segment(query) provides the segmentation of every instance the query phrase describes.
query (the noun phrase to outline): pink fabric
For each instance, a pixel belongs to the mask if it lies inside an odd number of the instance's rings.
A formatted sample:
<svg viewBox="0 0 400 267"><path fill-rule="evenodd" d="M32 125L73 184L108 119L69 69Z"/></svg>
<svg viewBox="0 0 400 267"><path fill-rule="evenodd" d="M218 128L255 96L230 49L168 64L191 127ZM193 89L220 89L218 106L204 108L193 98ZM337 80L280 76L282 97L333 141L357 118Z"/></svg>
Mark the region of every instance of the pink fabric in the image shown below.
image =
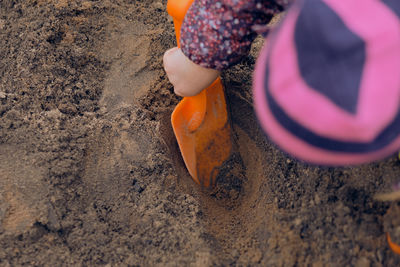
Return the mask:
<svg viewBox="0 0 400 267"><path fill-rule="evenodd" d="M321 136L332 138L343 141L371 141L395 116L399 99L400 76L392 72L400 69L400 54L398 48L385 54L387 47L400 48L400 26L397 17L385 6L381 2L370 0L363 1L363 5L359 5L359 1L342 1L325 1L346 20L343 20L349 28L366 40L371 40L367 46L367 58L360 90L361 94L358 112L355 116L343 110L321 94L309 88L302 79L299 71L294 40L294 33L295 23L299 13L298 6L291 10L284 22L277 37L276 42L271 52L270 88L272 94L277 102L287 113L291 117L305 127ZM382 27L392 34L377 35L382 32ZM380 38L385 41L373 42L374 38ZM380 90L376 90L377 86L385 89L385 94ZM379 22L370 18L380 17Z"/></svg>
<svg viewBox="0 0 400 267"><path fill-rule="evenodd" d="M363 154L359 153L355 154L341 153L335 153L313 147L294 136L280 125L275 119L273 115L269 110L269 106L266 100L264 89L264 83L267 53L268 49L266 45L262 51L257 62L254 75L253 86L254 104L257 116L264 131L268 134L272 141L276 143L279 147L288 153L302 160L316 164L327 165L354 165L369 162L386 157L396 152L400 146L400 137L395 140L391 145L381 150L371 153Z"/></svg>
<svg viewBox="0 0 400 267"><path fill-rule="evenodd" d="M400 146L400 136L388 146L380 150L369 153L349 153L333 152L314 147L296 137L281 126L269 109L265 94L264 82L268 53L272 53L270 65L269 86L276 101L290 116L306 127L320 135L342 141L369 141L392 120L397 110L397 105L399 98L398 86L400 82L400 76L392 72L400 70L400 56L398 51L386 54L379 54L382 50L381 44L397 46L400 44L400 26L398 21L390 10L377 1L367 0L361 6L359 1L342 1L326 0L333 10L342 15L347 26L352 29L365 39L373 41L374 38L383 38L384 42L371 42L367 47L367 56L368 60L361 86L362 93L359 105L359 111L356 116L346 113L315 91L308 88L301 78L297 66L295 49L293 45L293 39L294 24L299 12L298 8L291 8L278 34L271 36L262 50L256 64L253 82L255 110L262 127L274 142L285 151L303 160L317 164L330 165L350 165L364 163L383 158L397 151ZM375 34L381 32L382 27L392 33L380 36ZM373 129L364 129L363 125L373 125ZM300 99L310 99L312 102L304 103ZM379 21L372 19L379 16ZM381 94L384 89L386 94ZM374 104L379 99L378 105ZM351 2L350 6L345 4ZM270 45L274 42L272 49Z"/></svg>

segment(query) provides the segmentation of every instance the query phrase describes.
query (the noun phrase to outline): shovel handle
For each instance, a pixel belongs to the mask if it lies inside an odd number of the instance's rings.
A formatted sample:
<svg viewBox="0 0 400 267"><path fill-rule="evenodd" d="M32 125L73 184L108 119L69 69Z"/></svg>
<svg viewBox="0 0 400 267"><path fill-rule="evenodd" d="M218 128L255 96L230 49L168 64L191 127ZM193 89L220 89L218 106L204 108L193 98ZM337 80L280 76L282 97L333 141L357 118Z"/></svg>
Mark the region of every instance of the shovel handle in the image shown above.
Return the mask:
<svg viewBox="0 0 400 267"><path fill-rule="evenodd" d="M187 11L190 7L192 4L194 0L168 0L167 7L167 11L169 15L173 18L176 36L177 42L179 48L180 32L181 26L184 19Z"/></svg>
<svg viewBox="0 0 400 267"><path fill-rule="evenodd" d="M207 99L206 90L204 90L197 95L189 97L184 97L182 104L188 109L183 114L188 122L187 127L189 132L193 132L198 129L202 123L205 116ZM175 31L177 42L178 47L180 47L179 41L180 39L180 32L183 21L188 10L192 4L194 0L168 0L167 5L167 11L169 15L173 18Z"/></svg>

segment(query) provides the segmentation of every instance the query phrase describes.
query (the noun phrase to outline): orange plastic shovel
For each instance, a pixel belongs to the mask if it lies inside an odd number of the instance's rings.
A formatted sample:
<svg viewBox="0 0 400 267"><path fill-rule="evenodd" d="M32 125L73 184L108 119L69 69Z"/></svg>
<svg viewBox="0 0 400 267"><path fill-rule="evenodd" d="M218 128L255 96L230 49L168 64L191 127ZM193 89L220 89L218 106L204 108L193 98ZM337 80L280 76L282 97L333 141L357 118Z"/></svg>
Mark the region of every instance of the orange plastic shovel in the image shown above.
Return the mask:
<svg viewBox="0 0 400 267"><path fill-rule="evenodd" d="M217 78L209 87L196 96L186 97L177 105L171 116L172 125L183 159L188 170L194 181L206 187L214 184L220 168L229 157L232 149L231 130L228 118L225 96L220 78ZM167 7L167 12L172 16L174 23L177 41L179 47L180 29L186 13L194 0L168 0Z"/></svg>

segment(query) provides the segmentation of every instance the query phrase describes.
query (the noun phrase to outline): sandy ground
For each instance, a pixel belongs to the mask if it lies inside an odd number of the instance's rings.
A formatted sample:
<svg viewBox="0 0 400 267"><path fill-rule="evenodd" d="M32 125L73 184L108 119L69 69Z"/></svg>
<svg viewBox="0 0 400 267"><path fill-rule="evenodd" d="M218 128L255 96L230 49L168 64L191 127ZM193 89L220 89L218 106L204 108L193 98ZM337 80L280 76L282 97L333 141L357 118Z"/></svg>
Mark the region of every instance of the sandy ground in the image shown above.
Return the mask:
<svg viewBox="0 0 400 267"><path fill-rule="evenodd" d="M395 239L400 230L398 202L381 202L374 200L375 194L389 192L400 174L400 162L395 156L383 161L354 168L319 168L305 165L288 157L270 144L259 128L253 114L251 92L251 73L261 41L256 42L250 58L223 74L232 119L234 140L238 153L238 161L244 165L240 177L220 182L217 190L203 190L190 179L183 165L169 122L171 111L178 101L162 69L162 53L174 45L173 26L165 11L166 1L150 0L106 0L102 1L48 0L2 0L0 7L0 266L32 265L41 266L81 265L128 266L227 266L395 266L400 264L400 258L389 249L385 237L385 232L392 232Z"/></svg>

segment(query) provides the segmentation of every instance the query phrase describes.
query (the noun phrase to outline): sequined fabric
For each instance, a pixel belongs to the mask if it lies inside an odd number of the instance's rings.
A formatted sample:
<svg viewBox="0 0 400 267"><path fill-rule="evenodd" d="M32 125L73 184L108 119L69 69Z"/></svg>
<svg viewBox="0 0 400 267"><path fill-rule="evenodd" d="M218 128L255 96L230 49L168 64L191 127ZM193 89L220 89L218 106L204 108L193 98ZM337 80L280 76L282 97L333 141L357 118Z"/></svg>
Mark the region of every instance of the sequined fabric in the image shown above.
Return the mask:
<svg viewBox="0 0 400 267"><path fill-rule="evenodd" d="M245 56L249 53L251 44L257 35L252 29L252 25L264 25L268 23L274 15L283 11L293 0L277 0L273 1L259 0L195 0L186 15L181 31L181 41L180 43L183 53L194 62L204 67L222 70L227 68L237 63Z"/></svg>

